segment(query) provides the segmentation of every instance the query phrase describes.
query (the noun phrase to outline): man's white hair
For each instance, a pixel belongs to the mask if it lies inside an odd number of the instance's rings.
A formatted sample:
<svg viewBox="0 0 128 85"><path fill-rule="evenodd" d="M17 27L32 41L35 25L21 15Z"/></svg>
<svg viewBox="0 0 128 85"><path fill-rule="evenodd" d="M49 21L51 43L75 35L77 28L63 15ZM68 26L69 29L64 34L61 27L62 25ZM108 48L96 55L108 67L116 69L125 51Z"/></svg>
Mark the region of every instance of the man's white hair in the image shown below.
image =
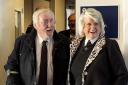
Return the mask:
<svg viewBox="0 0 128 85"><path fill-rule="evenodd" d="M40 14L47 14L51 16L51 18L52 16L55 21L54 14L50 9L39 9L33 13L33 24L37 24L38 23L38 19Z"/></svg>
<svg viewBox="0 0 128 85"><path fill-rule="evenodd" d="M101 32L100 36L104 35L105 33L105 27L102 15L99 11L93 8L86 8L88 9L84 8L83 9L81 15L80 15L78 24L79 28L78 31L79 31L79 35L83 37L84 36L85 36L83 29L86 21L85 17L86 18L90 18L94 20L95 22L99 23L101 28Z"/></svg>

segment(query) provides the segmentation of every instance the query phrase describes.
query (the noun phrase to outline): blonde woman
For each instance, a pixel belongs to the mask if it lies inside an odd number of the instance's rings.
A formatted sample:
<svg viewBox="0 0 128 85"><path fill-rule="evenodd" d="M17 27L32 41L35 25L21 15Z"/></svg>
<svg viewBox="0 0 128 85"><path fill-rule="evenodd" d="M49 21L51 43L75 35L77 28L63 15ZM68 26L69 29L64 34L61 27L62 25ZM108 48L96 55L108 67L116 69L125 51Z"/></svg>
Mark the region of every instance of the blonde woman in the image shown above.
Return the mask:
<svg viewBox="0 0 128 85"><path fill-rule="evenodd" d="M128 76L128 72L125 65L120 49L116 41L105 38L104 23L101 13L97 10L92 8L87 8L89 9L85 9L83 13L80 15L79 22L79 31L80 37L76 37L72 42L70 46L70 59L68 73L68 85L127 85Z"/></svg>

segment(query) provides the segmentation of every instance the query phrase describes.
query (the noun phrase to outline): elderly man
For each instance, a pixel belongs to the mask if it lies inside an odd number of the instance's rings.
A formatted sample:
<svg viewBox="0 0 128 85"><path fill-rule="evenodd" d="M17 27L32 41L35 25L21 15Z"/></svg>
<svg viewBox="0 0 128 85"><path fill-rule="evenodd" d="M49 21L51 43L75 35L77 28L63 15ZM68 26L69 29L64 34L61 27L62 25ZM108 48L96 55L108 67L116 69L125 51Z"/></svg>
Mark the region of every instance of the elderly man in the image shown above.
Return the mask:
<svg viewBox="0 0 128 85"><path fill-rule="evenodd" d="M48 9L40 9L36 11L35 11L33 15L33 25L35 29L32 30L31 33L23 35L17 39L16 38L15 46L11 54L8 59L7 63L5 66L5 70L6 70L8 75L7 80L7 85L65 85L67 76L66 77L67 72L69 57L69 42L67 38L60 34L57 34L55 30L55 20L53 12Z"/></svg>

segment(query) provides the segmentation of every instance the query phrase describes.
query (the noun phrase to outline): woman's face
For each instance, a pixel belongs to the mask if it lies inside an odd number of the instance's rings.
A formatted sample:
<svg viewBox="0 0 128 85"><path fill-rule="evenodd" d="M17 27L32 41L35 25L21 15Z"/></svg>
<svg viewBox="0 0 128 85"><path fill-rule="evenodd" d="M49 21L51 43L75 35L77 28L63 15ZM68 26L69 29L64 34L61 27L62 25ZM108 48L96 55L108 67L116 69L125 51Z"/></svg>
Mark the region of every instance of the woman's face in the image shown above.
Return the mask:
<svg viewBox="0 0 128 85"><path fill-rule="evenodd" d="M93 39L97 37L99 37L99 36L101 32L101 27L99 23L94 21L93 19L89 18L85 18L85 22L83 30L85 35L88 39Z"/></svg>

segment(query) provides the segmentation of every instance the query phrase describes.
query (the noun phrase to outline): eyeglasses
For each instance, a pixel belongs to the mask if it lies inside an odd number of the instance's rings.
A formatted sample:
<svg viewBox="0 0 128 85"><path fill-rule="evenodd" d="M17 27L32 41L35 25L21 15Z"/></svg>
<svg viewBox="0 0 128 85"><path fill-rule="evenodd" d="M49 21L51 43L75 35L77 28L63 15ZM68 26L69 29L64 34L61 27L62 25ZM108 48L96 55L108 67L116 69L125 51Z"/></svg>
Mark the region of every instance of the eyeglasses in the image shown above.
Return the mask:
<svg viewBox="0 0 128 85"><path fill-rule="evenodd" d="M52 19L44 19L41 23L45 26L47 26L50 22L50 24L54 24L54 20Z"/></svg>

